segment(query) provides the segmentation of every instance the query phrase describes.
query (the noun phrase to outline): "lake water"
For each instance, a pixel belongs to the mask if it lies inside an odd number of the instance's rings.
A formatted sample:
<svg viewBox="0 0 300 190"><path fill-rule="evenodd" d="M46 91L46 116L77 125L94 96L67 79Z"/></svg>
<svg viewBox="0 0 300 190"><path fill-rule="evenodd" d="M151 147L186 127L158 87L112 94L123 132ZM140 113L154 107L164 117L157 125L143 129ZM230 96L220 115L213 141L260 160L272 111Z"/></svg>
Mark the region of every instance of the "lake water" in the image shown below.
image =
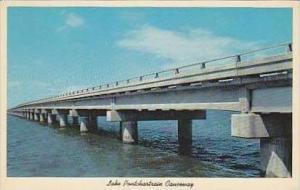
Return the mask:
<svg viewBox="0 0 300 190"><path fill-rule="evenodd" d="M230 136L230 118L231 112L207 111L207 120L193 121L193 147L190 155L183 156L178 154L177 131L177 126L176 121L158 121L138 122L139 141L137 145L133 145L123 144L118 138L119 124L106 122L104 117L98 117L98 132L92 133L81 134L78 128L69 126L65 128L60 128L56 126L52 126L42 125L36 122L26 120L18 117L8 116L8 148L7 160L8 176L21 177L35 176L56 177L60 176L65 177L160 177L168 176L175 177L260 177L259 164L259 141L255 140L235 138Z"/></svg>

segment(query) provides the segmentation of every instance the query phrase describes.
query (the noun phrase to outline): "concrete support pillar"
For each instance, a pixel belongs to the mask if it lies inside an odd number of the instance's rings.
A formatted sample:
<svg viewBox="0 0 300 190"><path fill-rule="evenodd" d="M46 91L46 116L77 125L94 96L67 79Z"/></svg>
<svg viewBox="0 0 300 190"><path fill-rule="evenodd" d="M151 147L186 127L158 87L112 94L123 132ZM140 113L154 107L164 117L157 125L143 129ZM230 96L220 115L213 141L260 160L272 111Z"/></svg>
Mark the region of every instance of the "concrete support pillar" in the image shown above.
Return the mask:
<svg viewBox="0 0 300 190"><path fill-rule="evenodd" d="M291 177L292 165L292 140L289 138L261 138L260 141L260 148L261 164L261 168L262 174L263 174L267 177Z"/></svg>
<svg viewBox="0 0 300 190"><path fill-rule="evenodd" d="M286 114L282 113L258 114L248 113L250 114L236 114L232 115L232 122L231 126L232 132L232 136L240 137L245 138L256 138L260 139L261 173L267 177L291 177L292 173L292 114L290 113Z"/></svg>
<svg viewBox="0 0 300 190"><path fill-rule="evenodd" d="M179 152L181 154L188 154L191 152L192 144L192 120L188 119L182 119L178 120L178 134Z"/></svg>
<svg viewBox="0 0 300 190"><path fill-rule="evenodd" d="M89 113L88 120L88 130L91 131L96 131L97 129L97 116L92 113L90 115Z"/></svg>
<svg viewBox="0 0 300 190"><path fill-rule="evenodd" d="M119 138L122 142L123 138L123 133L122 126L122 122L119 122Z"/></svg>
<svg viewBox="0 0 300 190"><path fill-rule="evenodd" d="M121 122L122 132L122 139L123 143L133 144L138 142L138 134L137 121L123 121L125 122Z"/></svg>
<svg viewBox="0 0 300 190"><path fill-rule="evenodd" d="M52 114L50 113L48 113L47 116L47 123L51 125L52 124L54 123L54 119Z"/></svg>
<svg viewBox="0 0 300 190"><path fill-rule="evenodd" d="M81 132L87 132L88 130L88 117L79 117L80 131Z"/></svg>
<svg viewBox="0 0 300 190"><path fill-rule="evenodd" d="M29 119L32 120L33 120L33 113L31 112L29 112Z"/></svg>
<svg viewBox="0 0 300 190"><path fill-rule="evenodd" d="M67 124L67 114L62 113L58 113L60 114L57 114L57 117L59 122L59 126L61 127L65 127Z"/></svg>
<svg viewBox="0 0 300 190"><path fill-rule="evenodd" d="M79 117L77 116L72 116L72 125L74 126L78 126L79 124Z"/></svg>
<svg viewBox="0 0 300 190"><path fill-rule="evenodd" d="M39 121L39 113L34 112L34 121Z"/></svg>
<svg viewBox="0 0 300 190"><path fill-rule="evenodd" d="M41 113L39 115L39 119L41 123L45 122L45 114Z"/></svg>

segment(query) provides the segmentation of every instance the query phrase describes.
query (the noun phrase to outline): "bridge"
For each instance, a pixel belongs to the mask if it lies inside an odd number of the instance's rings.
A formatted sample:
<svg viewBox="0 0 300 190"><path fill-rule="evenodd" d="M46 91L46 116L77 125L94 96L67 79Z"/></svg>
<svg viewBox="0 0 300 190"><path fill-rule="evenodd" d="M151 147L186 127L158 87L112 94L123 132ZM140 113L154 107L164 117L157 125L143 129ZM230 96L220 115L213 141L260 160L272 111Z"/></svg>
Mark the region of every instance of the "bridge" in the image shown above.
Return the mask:
<svg viewBox="0 0 300 190"><path fill-rule="evenodd" d="M123 143L138 143L138 121L153 120L178 120L178 141L181 153L188 151L192 144L192 120L199 119L206 119L206 110L224 110L233 111L231 118L231 135L235 137L260 139L261 170L267 177L291 177L292 161L292 66L293 59L291 42L235 55L205 61L158 72L152 73L137 77L64 93L46 98L25 103L8 110L8 113L43 123L53 124L57 122L60 127L68 126L67 114L73 118L73 125L78 124L81 132L93 131L97 128L97 116L105 116L110 122L120 122L120 138Z"/></svg>

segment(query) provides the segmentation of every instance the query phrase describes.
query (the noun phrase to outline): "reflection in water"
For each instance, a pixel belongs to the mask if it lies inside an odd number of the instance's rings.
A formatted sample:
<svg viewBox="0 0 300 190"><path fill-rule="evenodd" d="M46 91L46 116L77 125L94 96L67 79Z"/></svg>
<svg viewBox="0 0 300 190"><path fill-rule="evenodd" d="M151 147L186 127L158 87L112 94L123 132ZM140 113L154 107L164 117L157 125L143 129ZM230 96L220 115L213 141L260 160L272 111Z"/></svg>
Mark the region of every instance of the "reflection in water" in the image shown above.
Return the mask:
<svg viewBox="0 0 300 190"><path fill-rule="evenodd" d="M258 142L254 140L238 139L230 136L230 113L226 112L208 112L206 121L194 121L192 130L193 138L192 146L187 149L178 146L177 126L175 121L168 121L160 122L156 121L146 122L139 122L139 141L138 145L122 144L119 139L119 123L107 123L104 118L98 118L98 131L91 133L80 133L78 127L70 127L60 128L56 125L49 127L45 127L45 125L10 116L8 118L8 176L70 176L74 177L78 176L82 177L87 176L91 177L95 176L104 177L114 176L118 177L131 176L161 177L166 176L199 177L259 177L259 163Z"/></svg>

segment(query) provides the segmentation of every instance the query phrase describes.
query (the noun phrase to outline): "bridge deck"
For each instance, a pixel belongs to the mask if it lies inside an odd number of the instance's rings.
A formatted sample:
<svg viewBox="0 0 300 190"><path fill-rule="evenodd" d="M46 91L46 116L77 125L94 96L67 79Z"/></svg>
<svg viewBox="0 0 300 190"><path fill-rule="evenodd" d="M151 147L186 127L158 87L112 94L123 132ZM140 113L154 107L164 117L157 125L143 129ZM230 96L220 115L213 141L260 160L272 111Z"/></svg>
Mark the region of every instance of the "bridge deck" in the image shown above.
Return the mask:
<svg viewBox="0 0 300 190"><path fill-rule="evenodd" d="M252 104L251 110L255 112L266 111L266 107L273 112L291 112L291 91L292 69L292 51L286 51L278 54L250 60L241 60L241 55L236 55L181 67L161 72L153 73L130 79L119 81L104 85L66 93L56 96L26 103L15 108L40 109L49 109L53 108L62 109L87 109L122 110L139 109L154 110L158 109L163 110L189 110L216 109L238 111L244 111L248 109L241 100L247 96L245 90L252 90L253 96L251 100ZM286 96L285 101L276 96L271 99L275 101L273 106L263 94L265 93L270 95L278 92ZM264 92L259 88L267 88Z"/></svg>

